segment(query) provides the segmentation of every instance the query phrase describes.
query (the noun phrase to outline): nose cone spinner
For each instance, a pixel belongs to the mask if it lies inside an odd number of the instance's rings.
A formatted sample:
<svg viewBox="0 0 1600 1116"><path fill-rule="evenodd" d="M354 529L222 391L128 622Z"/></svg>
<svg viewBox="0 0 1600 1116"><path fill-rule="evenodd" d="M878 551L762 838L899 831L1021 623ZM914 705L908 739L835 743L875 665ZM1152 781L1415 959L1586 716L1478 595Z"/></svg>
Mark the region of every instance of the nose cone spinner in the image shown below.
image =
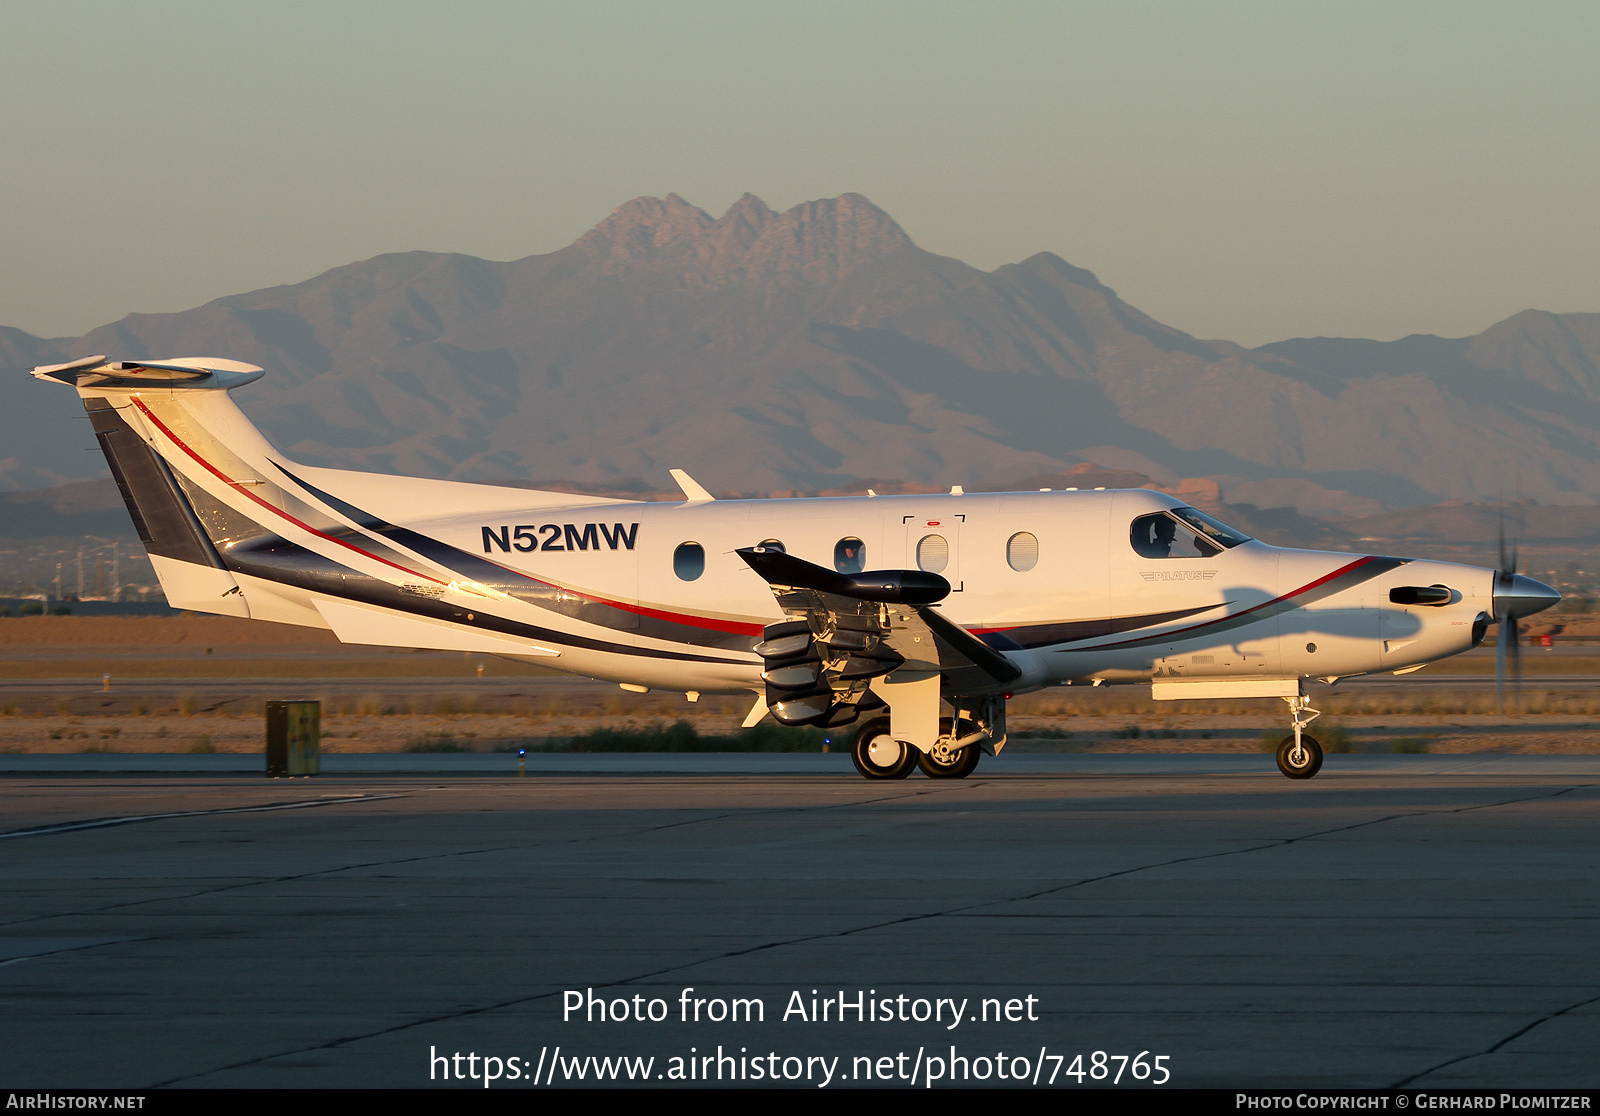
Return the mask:
<svg viewBox="0 0 1600 1116"><path fill-rule="evenodd" d="M1535 614L1551 607L1561 600L1561 595L1557 590L1534 579L1520 574L1511 574L1503 571L1496 574L1493 592L1493 608L1495 616L1518 619Z"/></svg>

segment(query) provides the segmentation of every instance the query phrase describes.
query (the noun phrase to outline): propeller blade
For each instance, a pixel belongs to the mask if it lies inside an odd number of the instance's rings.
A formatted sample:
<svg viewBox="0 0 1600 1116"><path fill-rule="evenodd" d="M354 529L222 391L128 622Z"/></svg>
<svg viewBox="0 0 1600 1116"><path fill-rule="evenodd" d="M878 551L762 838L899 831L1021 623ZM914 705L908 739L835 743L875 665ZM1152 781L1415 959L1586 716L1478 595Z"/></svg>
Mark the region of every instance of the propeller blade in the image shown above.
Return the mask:
<svg viewBox="0 0 1600 1116"><path fill-rule="evenodd" d="M1515 624L1507 617L1499 615L1496 645L1495 676L1497 707L1497 713L1503 715L1505 711L1505 690L1508 662L1508 637Z"/></svg>
<svg viewBox="0 0 1600 1116"><path fill-rule="evenodd" d="M1498 535L1498 558L1500 571L1513 575L1519 572L1519 542L1517 533L1513 532L1508 538L1506 527L1506 514L1503 507L1499 514Z"/></svg>
<svg viewBox="0 0 1600 1116"><path fill-rule="evenodd" d="M1506 570L1498 570L1493 575L1492 619L1498 626L1496 646L1496 683L1498 708L1504 713L1504 690L1508 677L1516 691L1520 692L1520 650L1521 644L1520 621L1555 605L1561 600L1561 594L1554 589L1532 578Z"/></svg>
<svg viewBox="0 0 1600 1116"><path fill-rule="evenodd" d="M1508 625L1511 635L1509 643L1509 668L1514 710L1519 716L1521 712L1520 692L1521 682L1521 664L1520 651L1521 647L1520 620L1512 618Z"/></svg>
<svg viewBox="0 0 1600 1116"><path fill-rule="evenodd" d="M1502 715L1506 712L1505 693L1509 682L1515 708L1520 712L1521 656L1520 622L1510 616L1505 616L1500 620L1496 646L1496 684L1497 712Z"/></svg>

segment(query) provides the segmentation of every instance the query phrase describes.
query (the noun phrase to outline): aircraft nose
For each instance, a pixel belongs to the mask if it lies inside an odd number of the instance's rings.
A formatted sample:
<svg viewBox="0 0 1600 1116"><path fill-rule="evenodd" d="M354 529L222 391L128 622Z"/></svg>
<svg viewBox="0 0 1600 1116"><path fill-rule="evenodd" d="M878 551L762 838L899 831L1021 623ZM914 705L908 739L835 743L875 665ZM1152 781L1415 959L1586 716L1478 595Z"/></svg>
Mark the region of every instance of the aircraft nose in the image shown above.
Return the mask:
<svg viewBox="0 0 1600 1116"><path fill-rule="evenodd" d="M1493 608L1496 617L1508 615L1514 619L1518 619L1535 614L1551 607L1561 600L1561 594L1550 586L1524 575L1501 572L1496 574L1493 592Z"/></svg>

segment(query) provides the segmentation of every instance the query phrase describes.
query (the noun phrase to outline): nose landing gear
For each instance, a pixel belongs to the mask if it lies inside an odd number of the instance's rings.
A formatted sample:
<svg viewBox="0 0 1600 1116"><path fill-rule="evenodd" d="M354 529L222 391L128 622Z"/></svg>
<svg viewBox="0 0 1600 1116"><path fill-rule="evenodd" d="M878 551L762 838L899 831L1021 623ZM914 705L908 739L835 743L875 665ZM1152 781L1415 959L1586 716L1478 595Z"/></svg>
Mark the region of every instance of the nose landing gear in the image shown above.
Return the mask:
<svg viewBox="0 0 1600 1116"><path fill-rule="evenodd" d="M1281 773L1291 779L1310 779L1318 773L1323 761L1323 752L1318 741L1303 730L1321 713L1309 707L1309 699L1304 695L1282 698L1291 706L1293 734L1284 738L1277 750L1276 762Z"/></svg>

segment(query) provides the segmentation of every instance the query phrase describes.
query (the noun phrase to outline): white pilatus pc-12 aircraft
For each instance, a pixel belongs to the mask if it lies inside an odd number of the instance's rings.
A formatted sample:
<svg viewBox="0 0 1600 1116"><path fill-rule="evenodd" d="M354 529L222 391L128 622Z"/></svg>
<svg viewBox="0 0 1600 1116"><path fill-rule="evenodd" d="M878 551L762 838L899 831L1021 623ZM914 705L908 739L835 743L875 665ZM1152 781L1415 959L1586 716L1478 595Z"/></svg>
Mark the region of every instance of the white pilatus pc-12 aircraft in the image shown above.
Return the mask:
<svg viewBox="0 0 1600 1116"><path fill-rule="evenodd" d="M1293 727L1276 753L1279 770L1293 780L1313 777L1322 763L1304 684L1375 672L1403 673L1474 647L1498 624L1500 680L1517 649L1517 620L1555 604L1560 594L1502 561L1502 568L1271 547L1155 490L1113 490L718 501L678 469L683 503L642 502L310 467L285 459L228 396L263 373L253 364L207 358L109 362L98 356L32 370L34 376L75 386L172 607L332 630L345 643L489 653L619 683L627 690L757 694L747 726L769 714L782 724L840 728L855 722L853 761L866 778L963 777L1006 743L1006 699L1056 684L1149 684L1153 699L1276 697L1288 702Z"/></svg>

